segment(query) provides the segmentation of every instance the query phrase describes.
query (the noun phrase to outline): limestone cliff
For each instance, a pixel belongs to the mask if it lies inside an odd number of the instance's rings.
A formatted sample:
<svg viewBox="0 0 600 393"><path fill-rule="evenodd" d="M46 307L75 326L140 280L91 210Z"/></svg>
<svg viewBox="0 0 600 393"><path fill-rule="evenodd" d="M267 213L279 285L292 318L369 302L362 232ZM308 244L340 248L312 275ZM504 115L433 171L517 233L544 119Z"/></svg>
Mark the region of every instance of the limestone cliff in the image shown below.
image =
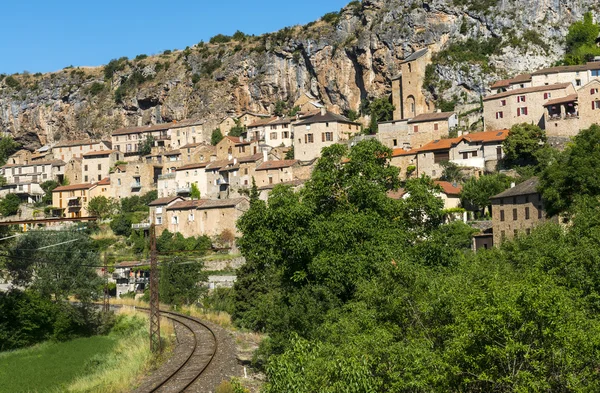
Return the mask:
<svg viewBox="0 0 600 393"><path fill-rule="evenodd" d="M305 90L338 110L357 109L362 99L388 95L391 88L390 78L397 72L399 62L415 50L427 46L437 53L427 75L427 88L434 98L467 102L476 101L492 79L552 64L562 55L564 37L570 24L589 10L598 15L597 0L365 0L352 2L340 12L304 26L290 27L274 33L217 43L196 45L185 50L134 60L113 61L107 68L70 68L47 74L9 76L0 79L0 129L11 134L29 148L64 139L107 137L116 127L164 122L186 118L218 119L227 113L244 110L267 111L277 99L291 103Z"/></svg>

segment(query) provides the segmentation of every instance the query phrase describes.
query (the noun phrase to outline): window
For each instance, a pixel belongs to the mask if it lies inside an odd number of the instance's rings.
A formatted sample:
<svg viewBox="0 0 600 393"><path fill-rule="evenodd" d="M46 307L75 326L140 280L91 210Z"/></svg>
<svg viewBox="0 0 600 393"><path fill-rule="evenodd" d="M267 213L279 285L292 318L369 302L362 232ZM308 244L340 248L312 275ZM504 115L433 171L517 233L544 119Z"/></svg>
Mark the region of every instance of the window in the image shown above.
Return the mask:
<svg viewBox="0 0 600 393"><path fill-rule="evenodd" d="M407 63L408 72L410 73L411 71L411 63Z"/></svg>
<svg viewBox="0 0 600 393"><path fill-rule="evenodd" d="M435 152L433 153L434 157L434 163L438 163L446 161L449 161L449 151L441 151L439 152Z"/></svg>
<svg viewBox="0 0 600 393"><path fill-rule="evenodd" d="M324 142L328 142L333 141L333 133L331 132L326 132L322 133L322 141Z"/></svg>
<svg viewBox="0 0 600 393"><path fill-rule="evenodd" d="M496 119L502 119L503 117L503 112L501 111L497 112L496 113Z"/></svg>
<svg viewBox="0 0 600 393"><path fill-rule="evenodd" d="M305 134L305 143L314 143L313 134Z"/></svg>
<svg viewBox="0 0 600 393"><path fill-rule="evenodd" d="M500 106L506 106L507 101L505 100L501 100L500 102Z"/></svg>
<svg viewBox="0 0 600 393"><path fill-rule="evenodd" d="M468 152L463 152L462 155L462 159L466 159L464 160L468 159Z"/></svg>
<svg viewBox="0 0 600 393"><path fill-rule="evenodd" d="M592 70L591 74L593 75L591 76L596 76L596 77L600 76L600 70Z"/></svg>
<svg viewBox="0 0 600 393"><path fill-rule="evenodd" d="M546 92L545 94L544 92L544 99L548 99L551 98L551 94L550 92Z"/></svg>
<svg viewBox="0 0 600 393"><path fill-rule="evenodd" d="M157 207L156 210L156 214L162 214L163 208L161 207Z"/></svg>
<svg viewBox="0 0 600 393"><path fill-rule="evenodd" d="M101 181L102 178L100 174L98 174L98 181Z"/></svg>
<svg viewBox="0 0 600 393"><path fill-rule="evenodd" d="M84 171L88 171L88 165L84 165Z"/></svg>
<svg viewBox="0 0 600 393"><path fill-rule="evenodd" d="M418 133L419 130L418 125L414 125L416 126L413 126L413 131L414 133Z"/></svg>
<svg viewBox="0 0 600 393"><path fill-rule="evenodd" d="M195 218L194 217L194 213L189 213L188 217L188 221L191 222L193 222Z"/></svg>
<svg viewBox="0 0 600 393"><path fill-rule="evenodd" d="M598 93L598 88L593 88L590 90L590 94L593 95Z"/></svg>
<svg viewBox="0 0 600 393"><path fill-rule="evenodd" d="M247 186L248 184L248 180L244 180L244 185Z"/></svg>
<svg viewBox="0 0 600 393"><path fill-rule="evenodd" d="M434 131L438 131L439 128L439 124L438 123L434 123Z"/></svg>
<svg viewBox="0 0 600 393"><path fill-rule="evenodd" d="M86 182L87 184L88 180L88 175L85 175L84 178L84 182Z"/></svg>
<svg viewBox="0 0 600 393"><path fill-rule="evenodd" d="M515 207L513 210L513 221L516 221L518 219L518 215L517 210Z"/></svg>
<svg viewBox="0 0 600 393"><path fill-rule="evenodd" d="M526 100L526 99L525 95L520 95L522 96L517 96L517 103L525 102Z"/></svg>
<svg viewBox="0 0 600 393"><path fill-rule="evenodd" d="M277 134L276 132L272 132L271 134L270 132L270 136L271 140L276 140L277 138Z"/></svg>
<svg viewBox="0 0 600 393"><path fill-rule="evenodd" d="M248 172L248 168L245 168L244 170L244 174L247 175L248 175L249 171Z"/></svg>
<svg viewBox="0 0 600 393"><path fill-rule="evenodd" d="M520 115L526 116L528 114L527 107L519 107L521 108L517 108L517 116L522 116Z"/></svg>
<svg viewBox="0 0 600 393"><path fill-rule="evenodd" d="M576 79L576 86L581 86L582 84L581 79Z"/></svg>
<svg viewBox="0 0 600 393"><path fill-rule="evenodd" d="M531 231L531 229L529 228L526 229L526 234L529 235L530 235Z"/></svg>
<svg viewBox="0 0 600 393"><path fill-rule="evenodd" d="M158 216L160 217L156 217L156 224L158 225L162 225L162 217Z"/></svg>
<svg viewBox="0 0 600 393"><path fill-rule="evenodd" d="M505 214L504 210L501 210L500 213L500 221L505 221Z"/></svg>
<svg viewBox="0 0 600 393"><path fill-rule="evenodd" d="M117 179L117 182L120 187L121 184L121 179Z"/></svg>
<svg viewBox="0 0 600 393"><path fill-rule="evenodd" d="M530 219L530 211L529 207L526 207L525 210L525 219L528 220Z"/></svg>
<svg viewBox="0 0 600 393"><path fill-rule="evenodd" d="M98 170L102 170L102 165L100 164L98 164Z"/></svg>
<svg viewBox="0 0 600 393"><path fill-rule="evenodd" d="M592 102L592 108L593 110L598 109L600 109L600 100L597 100Z"/></svg>
<svg viewBox="0 0 600 393"><path fill-rule="evenodd" d="M289 131L283 131L282 134L282 139L288 139L289 137Z"/></svg>
<svg viewBox="0 0 600 393"><path fill-rule="evenodd" d="M518 230L516 229L514 229L513 233L515 238L516 237L518 236Z"/></svg>
<svg viewBox="0 0 600 393"><path fill-rule="evenodd" d="M538 205L538 219L542 219L543 217L543 213L542 206L540 205Z"/></svg>
<svg viewBox="0 0 600 393"><path fill-rule="evenodd" d="M397 146L398 145L397 140L398 139L394 139L393 142L393 146Z"/></svg>
<svg viewBox="0 0 600 393"><path fill-rule="evenodd" d="M178 216L172 216L171 223L174 224L178 224Z"/></svg>
<svg viewBox="0 0 600 393"><path fill-rule="evenodd" d="M272 176L269 176L269 184L273 184L273 180Z"/></svg>

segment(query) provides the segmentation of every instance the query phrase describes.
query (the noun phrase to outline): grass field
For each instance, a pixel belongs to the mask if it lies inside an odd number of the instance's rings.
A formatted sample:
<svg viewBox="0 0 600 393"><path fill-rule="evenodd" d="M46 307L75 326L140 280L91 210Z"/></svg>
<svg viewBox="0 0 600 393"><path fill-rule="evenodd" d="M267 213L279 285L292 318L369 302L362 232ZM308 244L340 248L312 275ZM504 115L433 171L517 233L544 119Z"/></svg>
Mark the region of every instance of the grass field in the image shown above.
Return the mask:
<svg viewBox="0 0 600 393"><path fill-rule="evenodd" d="M68 342L58 343L47 342L33 347L12 352L0 353L0 393L56 393L60 392L81 393L117 393L131 390L147 372L165 359L155 359L148 349L147 316L143 313L136 313L130 310L121 310L119 319L110 335L76 339ZM172 325L164 320L161 325L166 346L165 356L168 356L174 333Z"/></svg>
<svg viewBox="0 0 600 393"><path fill-rule="evenodd" d="M44 343L31 348L0 354L0 392L11 392L15 393L24 392L41 392L62 391L71 381L89 371L93 366L93 359L111 352L117 343L117 339L106 336L98 336L87 338L82 338L62 343Z"/></svg>

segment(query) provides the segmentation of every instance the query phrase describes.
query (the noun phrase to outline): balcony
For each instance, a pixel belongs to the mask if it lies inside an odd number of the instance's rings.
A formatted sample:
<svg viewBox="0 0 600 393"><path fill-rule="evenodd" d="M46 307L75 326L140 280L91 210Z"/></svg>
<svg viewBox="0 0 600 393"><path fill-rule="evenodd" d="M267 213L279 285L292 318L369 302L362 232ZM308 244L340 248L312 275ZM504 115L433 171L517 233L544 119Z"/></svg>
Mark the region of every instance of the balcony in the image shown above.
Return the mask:
<svg viewBox="0 0 600 393"><path fill-rule="evenodd" d="M189 187L182 187L177 189L177 194L190 194L191 190L191 188Z"/></svg>
<svg viewBox="0 0 600 393"><path fill-rule="evenodd" d="M81 198L77 197L70 197L72 198L68 198L68 202L67 205L69 208L76 207L81 207Z"/></svg>
<svg viewBox="0 0 600 393"><path fill-rule="evenodd" d="M159 175L158 178L158 180L170 180L175 179L176 173L169 173L167 174Z"/></svg>
<svg viewBox="0 0 600 393"><path fill-rule="evenodd" d="M150 223L140 223L138 224L132 224L132 229L138 230L143 229L143 230L150 229L151 225Z"/></svg>

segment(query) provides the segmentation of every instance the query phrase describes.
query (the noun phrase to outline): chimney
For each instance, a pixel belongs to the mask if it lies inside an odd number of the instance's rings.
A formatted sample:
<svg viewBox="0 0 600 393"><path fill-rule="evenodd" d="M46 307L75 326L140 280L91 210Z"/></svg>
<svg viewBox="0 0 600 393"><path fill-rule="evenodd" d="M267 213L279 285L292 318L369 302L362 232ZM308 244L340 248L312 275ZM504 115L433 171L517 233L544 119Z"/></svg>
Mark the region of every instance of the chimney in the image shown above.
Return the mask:
<svg viewBox="0 0 600 393"><path fill-rule="evenodd" d="M262 151L263 155L263 162L269 161L268 160L268 152L265 150Z"/></svg>
<svg viewBox="0 0 600 393"><path fill-rule="evenodd" d="M323 106L320 110L321 116L325 116L327 112L326 108L324 107Z"/></svg>

